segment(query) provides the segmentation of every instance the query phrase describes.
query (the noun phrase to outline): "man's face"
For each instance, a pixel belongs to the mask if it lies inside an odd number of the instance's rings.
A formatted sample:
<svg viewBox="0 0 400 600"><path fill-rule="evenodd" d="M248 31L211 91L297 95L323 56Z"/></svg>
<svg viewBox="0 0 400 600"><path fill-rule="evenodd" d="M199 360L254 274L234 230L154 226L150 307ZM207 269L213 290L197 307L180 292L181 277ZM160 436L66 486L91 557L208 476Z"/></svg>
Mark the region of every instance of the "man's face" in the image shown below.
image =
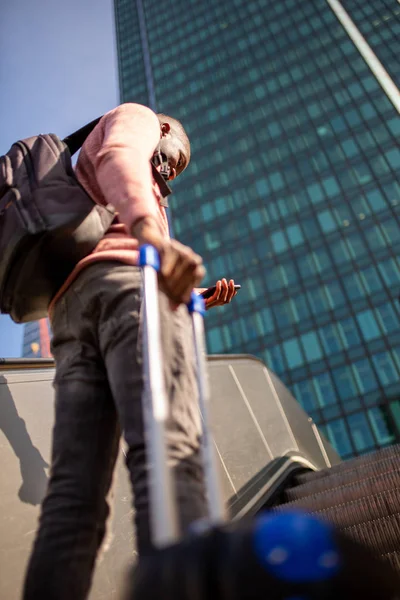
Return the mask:
<svg viewBox="0 0 400 600"><path fill-rule="evenodd" d="M160 142L159 149L162 155L168 158L168 164L170 168L170 172L169 179L173 179L179 175L185 168L188 162L184 146L178 134L174 130L173 126L168 123L161 123L162 136Z"/></svg>

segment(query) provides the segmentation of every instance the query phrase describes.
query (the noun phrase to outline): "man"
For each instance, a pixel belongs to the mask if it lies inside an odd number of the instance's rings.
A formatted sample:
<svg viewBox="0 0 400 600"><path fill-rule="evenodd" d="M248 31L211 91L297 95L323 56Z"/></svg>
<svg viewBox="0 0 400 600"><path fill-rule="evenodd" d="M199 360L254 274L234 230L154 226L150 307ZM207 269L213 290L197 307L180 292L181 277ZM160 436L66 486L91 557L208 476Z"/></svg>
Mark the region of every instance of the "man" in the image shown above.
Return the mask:
<svg viewBox="0 0 400 600"><path fill-rule="evenodd" d="M190 145L182 125L172 118L154 113L142 105L124 104L106 114L86 140L77 162L76 173L81 184L93 199L100 204L110 203L117 209L118 217L93 253L80 262L52 303L49 310L53 331L52 351L56 362L55 389L56 393L51 474L47 494L43 502L39 528L28 568L24 593L24 600L80 600L86 598L89 591L96 555L104 536L109 508L106 499L111 483L122 429L128 447L127 460L135 501L137 543L140 554L150 551L149 514L146 455L143 434L141 394L143 388L140 320L141 300L140 296L141 278L138 266L138 247L145 243L153 244L160 254L159 298L165 366L165 379L171 407L171 416L167 433L170 460L176 480L181 526L185 530L191 522L205 515L206 507L203 477L199 456L199 438L196 397L197 393L190 337L190 321L184 303L188 302L192 288L200 284L205 272L201 258L190 249L169 238L167 218L158 187L152 178L150 162L162 138L169 143L171 180L183 171L190 159ZM208 301L208 307L230 302L235 293L232 281L217 281L217 291Z"/></svg>

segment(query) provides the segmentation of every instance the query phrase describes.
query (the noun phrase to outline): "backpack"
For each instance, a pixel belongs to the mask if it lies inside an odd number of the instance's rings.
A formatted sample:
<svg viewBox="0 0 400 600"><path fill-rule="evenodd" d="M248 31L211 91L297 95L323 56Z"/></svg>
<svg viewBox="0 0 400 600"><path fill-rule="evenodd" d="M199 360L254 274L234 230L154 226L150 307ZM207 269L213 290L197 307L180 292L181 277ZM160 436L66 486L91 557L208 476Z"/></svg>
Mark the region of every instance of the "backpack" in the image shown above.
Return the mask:
<svg viewBox="0 0 400 600"><path fill-rule="evenodd" d="M55 134L41 134L14 143L8 153L0 157L0 312L9 314L14 322L22 323L46 317L50 302L80 260L92 252L115 218L115 210L111 205L103 206L96 204L78 182L72 166L71 157L80 147L99 121L101 116L61 141ZM171 191L152 163L153 174L164 197Z"/></svg>

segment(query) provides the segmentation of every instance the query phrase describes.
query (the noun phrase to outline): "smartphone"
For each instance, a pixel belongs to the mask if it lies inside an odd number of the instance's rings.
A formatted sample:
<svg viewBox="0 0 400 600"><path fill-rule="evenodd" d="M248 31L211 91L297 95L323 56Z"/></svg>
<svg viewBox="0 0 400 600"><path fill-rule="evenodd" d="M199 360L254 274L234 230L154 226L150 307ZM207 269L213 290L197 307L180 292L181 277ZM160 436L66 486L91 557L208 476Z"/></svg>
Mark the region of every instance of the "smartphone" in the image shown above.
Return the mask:
<svg viewBox="0 0 400 600"><path fill-rule="evenodd" d="M216 286L211 286L213 287L208 288L200 294L204 299L208 299L209 298L214 294L216 290ZM241 289L241 285L234 285L234 288L236 291Z"/></svg>

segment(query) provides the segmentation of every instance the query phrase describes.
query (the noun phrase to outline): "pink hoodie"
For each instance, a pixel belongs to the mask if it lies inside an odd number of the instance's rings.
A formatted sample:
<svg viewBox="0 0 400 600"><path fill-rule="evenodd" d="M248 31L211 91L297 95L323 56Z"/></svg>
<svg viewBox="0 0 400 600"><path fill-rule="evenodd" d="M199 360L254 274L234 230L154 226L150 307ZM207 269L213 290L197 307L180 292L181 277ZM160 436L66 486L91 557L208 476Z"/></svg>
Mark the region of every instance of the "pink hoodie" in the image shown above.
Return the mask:
<svg viewBox="0 0 400 600"><path fill-rule="evenodd" d="M80 261L50 304L49 309L50 316L54 305L83 268L96 261L113 260L132 265L138 265L138 241L128 233L135 222L146 216L152 216L157 219L165 236L169 237L168 223L165 209L159 204L162 198L158 186L154 181L151 172L150 161L160 139L160 127L158 119L154 112L142 105L127 103L120 106L106 114L88 137L81 150L76 167L76 175L80 183L95 202L105 205L112 204L117 212L117 219L91 254Z"/></svg>

